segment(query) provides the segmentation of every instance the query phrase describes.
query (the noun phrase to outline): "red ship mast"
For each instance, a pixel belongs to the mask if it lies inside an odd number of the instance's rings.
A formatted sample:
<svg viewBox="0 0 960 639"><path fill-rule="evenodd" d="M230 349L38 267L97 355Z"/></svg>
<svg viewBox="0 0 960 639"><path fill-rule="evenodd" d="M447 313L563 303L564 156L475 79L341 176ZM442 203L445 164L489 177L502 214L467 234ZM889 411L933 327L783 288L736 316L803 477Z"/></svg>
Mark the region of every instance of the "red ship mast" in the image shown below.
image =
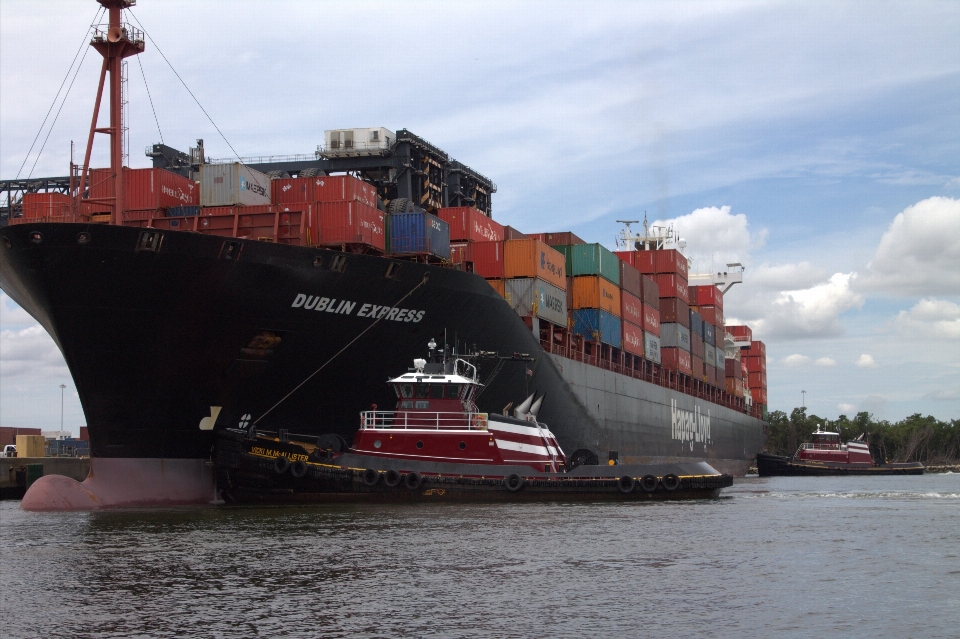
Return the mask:
<svg viewBox="0 0 960 639"><path fill-rule="evenodd" d="M124 201L122 172L123 152L122 89L121 67L123 59L143 52L145 47L142 31L122 22L122 10L135 5L137 0L97 0L108 11L109 21L107 25L95 26L91 44L103 57L98 90L78 188L76 194L78 198L77 207L79 214L79 199L89 192L88 178L90 161L95 133L104 133L110 135L110 165L112 177L109 181L106 197L87 198L83 201L90 203L97 202L111 207L111 224L120 224ZM107 72L110 76L110 122L108 127L97 127L99 113Z"/></svg>

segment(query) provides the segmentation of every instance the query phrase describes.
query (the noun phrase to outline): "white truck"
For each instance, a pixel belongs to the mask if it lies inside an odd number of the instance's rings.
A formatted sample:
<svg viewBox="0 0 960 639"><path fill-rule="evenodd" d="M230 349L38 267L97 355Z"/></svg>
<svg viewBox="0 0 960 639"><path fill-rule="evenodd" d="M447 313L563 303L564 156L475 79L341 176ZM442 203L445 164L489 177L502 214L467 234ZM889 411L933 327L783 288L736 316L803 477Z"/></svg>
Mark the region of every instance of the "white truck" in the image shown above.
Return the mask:
<svg viewBox="0 0 960 639"><path fill-rule="evenodd" d="M4 446L2 451L0 451L0 457L17 457L16 445L9 444Z"/></svg>

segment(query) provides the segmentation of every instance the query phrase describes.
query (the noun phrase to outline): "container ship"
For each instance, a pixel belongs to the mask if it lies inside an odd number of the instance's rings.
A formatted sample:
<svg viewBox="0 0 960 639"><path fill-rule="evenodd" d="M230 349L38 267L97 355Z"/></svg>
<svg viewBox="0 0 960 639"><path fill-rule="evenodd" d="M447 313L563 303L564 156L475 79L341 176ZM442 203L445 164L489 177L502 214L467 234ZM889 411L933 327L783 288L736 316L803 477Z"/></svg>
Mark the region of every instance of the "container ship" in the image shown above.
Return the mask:
<svg viewBox="0 0 960 639"><path fill-rule="evenodd" d="M542 400L539 415L577 464L706 462L722 472L742 477L764 443L766 399L765 347L743 326L724 325L722 287L740 279L737 270L695 277L669 231L647 228L635 236L627 223L621 252L585 242L570 232L523 233L492 218L493 182L408 130L373 128L328 130L315 155L216 162L205 157L202 140L187 154L161 144L146 149L154 165L140 170L124 166L122 60L145 51L143 32L122 20L132 0L100 0L110 21L93 29L92 45L104 59L85 160L71 165L69 177L35 181L47 188L10 203L8 225L0 231L0 286L54 338L73 376L86 417L91 449L91 474L82 486L98 503L119 505L204 502L216 495L211 465L218 430L257 427L261 432L350 439L358 427L358 412L395 403L383 381L408 366L432 339L450 351L489 356L477 358L482 389L474 400L481 411L504 414L533 395ZM97 134L109 137L111 167L90 168L91 149ZM109 126L97 125L103 93L109 92ZM52 508L57 503L57 479L42 484Z"/></svg>

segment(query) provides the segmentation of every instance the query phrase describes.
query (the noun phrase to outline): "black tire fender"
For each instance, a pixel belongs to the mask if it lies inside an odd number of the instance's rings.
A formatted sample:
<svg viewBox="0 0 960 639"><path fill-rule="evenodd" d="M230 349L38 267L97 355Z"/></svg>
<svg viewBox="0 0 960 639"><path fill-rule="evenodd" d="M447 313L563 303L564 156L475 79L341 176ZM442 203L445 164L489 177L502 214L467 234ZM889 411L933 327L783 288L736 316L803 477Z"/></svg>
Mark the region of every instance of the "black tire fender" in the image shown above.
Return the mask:
<svg viewBox="0 0 960 639"><path fill-rule="evenodd" d="M404 479L404 483L405 487L411 490L418 490L421 486L423 482L423 478L419 473L415 472L411 472L406 475Z"/></svg>
<svg viewBox="0 0 960 639"><path fill-rule="evenodd" d="M384 474L384 483L387 487L394 488L398 486L403 480L403 477L397 470L391 469Z"/></svg>
<svg viewBox="0 0 960 639"><path fill-rule="evenodd" d="M662 478L662 482L665 489L669 491L673 491L677 489L680 485L680 481L677 475L671 473L666 475Z"/></svg>
<svg viewBox="0 0 960 639"><path fill-rule="evenodd" d="M651 474L646 474L641 480L640 485L642 490L649 493L656 491L659 481L657 477Z"/></svg>
<svg viewBox="0 0 960 639"><path fill-rule="evenodd" d="M624 494L628 494L634 491L636 484L636 482L634 478L628 475L624 475L618 479L617 483L617 487L620 492Z"/></svg>
<svg viewBox="0 0 960 639"><path fill-rule="evenodd" d="M290 468L290 472L293 477L300 478L304 477L306 475L308 468L306 463L302 460L298 460L292 463Z"/></svg>
<svg viewBox="0 0 960 639"><path fill-rule="evenodd" d="M284 474L289 468L291 464L289 458L281 455L276 458L274 464L274 469L277 474Z"/></svg>
<svg viewBox="0 0 960 639"><path fill-rule="evenodd" d="M517 492L523 488L525 482L523 477L518 474L514 473L507 476L503 479L503 483L509 492Z"/></svg>
<svg viewBox="0 0 960 639"><path fill-rule="evenodd" d="M371 468L367 468L362 472L361 477L363 484L369 487L373 487L379 482L380 478L380 473L376 470Z"/></svg>

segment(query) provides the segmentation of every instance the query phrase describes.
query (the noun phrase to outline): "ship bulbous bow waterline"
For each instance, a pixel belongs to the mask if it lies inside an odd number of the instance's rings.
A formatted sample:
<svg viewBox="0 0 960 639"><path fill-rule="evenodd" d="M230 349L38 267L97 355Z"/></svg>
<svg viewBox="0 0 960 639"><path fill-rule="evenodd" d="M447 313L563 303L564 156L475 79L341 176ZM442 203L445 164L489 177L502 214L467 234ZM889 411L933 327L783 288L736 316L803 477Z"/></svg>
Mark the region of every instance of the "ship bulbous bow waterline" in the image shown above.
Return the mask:
<svg viewBox="0 0 960 639"><path fill-rule="evenodd" d="M101 459L202 461L212 459L216 430L256 425L260 429L312 435L331 433L350 439L358 426L357 414L374 403L385 407L396 400L382 382L396 370L405 370L432 337L446 344L532 355L534 362L521 364L480 363L478 372L485 388L476 400L481 410L496 413L534 393L547 395L539 414L567 451L590 450L605 464L611 451L624 463L705 460L720 471L741 476L762 444L763 422L742 413L663 387L549 353L513 309L483 278L469 272L388 258L175 231L150 231L113 225L30 223L5 228L0 246L0 286L51 334L72 373L87 422L95 468ZM147 473L162 482L166 474ZM158 234L145 243L144 233Z"/></svg>

